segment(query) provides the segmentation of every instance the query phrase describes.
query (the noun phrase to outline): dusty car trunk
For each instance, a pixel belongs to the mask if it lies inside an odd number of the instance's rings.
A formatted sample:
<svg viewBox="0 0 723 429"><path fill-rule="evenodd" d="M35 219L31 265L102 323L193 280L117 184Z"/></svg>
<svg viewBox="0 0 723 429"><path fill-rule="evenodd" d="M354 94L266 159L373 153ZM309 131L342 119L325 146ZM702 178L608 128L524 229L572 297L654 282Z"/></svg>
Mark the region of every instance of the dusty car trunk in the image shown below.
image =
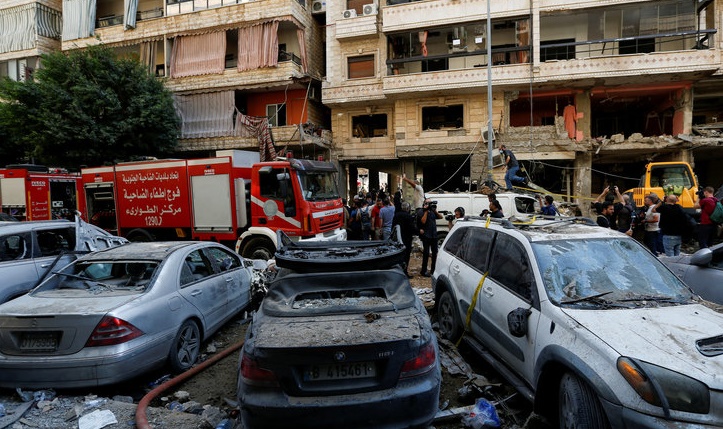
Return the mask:
<svg viewBox="0 0 723 429"><path fill-rule="evenodd" d="M381 270L377 271L281 275L271 287L261 309L262 317L256 317L248 341L253 342L254 356L260 366L275 373L283 390L291 396L330 395L378 390L394 387L399 380L405 362L418 356L421 346L431 341L422 330L424 313L416 296L408 285L406 275L400 270Z"/></svg>
<svg viewBox="0 0 723 429"><path fill-rule="evenodd" d="M418 355L420 346L423 342L420 325L416 315L410 312L406 314L376 316L352 315L340 315L329 320L318 321L311 318L301 321L263 323L253 328L263 331L263 338L255 344L255 357L261 366L275 373L284 391L291 396L324 395L342 394L346 391L360 392L391 388L398 382L404 363Z"/></svg>

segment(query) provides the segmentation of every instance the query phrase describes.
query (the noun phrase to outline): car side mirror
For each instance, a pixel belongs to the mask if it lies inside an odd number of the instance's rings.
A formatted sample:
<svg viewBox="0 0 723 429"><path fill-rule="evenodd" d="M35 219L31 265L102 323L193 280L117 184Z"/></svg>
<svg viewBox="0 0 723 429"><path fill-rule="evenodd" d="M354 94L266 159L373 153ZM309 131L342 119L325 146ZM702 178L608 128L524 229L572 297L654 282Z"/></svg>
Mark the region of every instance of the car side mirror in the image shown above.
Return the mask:
<svg viewBox="0 0 723 429"><path fill-rule="evenodd" d="M705 266L709 265L712 260L713 254L712 250L709 248L704 248L695 252L692 256L690 262L691 265L701 266Z"/></svg>
<svg viewBox="0 0 723 429"><path fill-rule="evenodd" d="M513 336L518 337L523 337L527 334L528 328L528 320L531 310L519 307L507 314L508 327L509 331Z"/></svg>

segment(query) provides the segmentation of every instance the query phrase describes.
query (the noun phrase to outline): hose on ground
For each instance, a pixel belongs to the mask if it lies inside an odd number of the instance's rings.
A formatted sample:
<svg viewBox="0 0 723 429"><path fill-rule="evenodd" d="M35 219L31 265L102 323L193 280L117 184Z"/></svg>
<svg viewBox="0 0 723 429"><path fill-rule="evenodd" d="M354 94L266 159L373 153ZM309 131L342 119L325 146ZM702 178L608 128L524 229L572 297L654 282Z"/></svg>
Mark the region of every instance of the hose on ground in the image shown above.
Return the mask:
<svg viewBox="0 0 723 429"><path fill-rule="evenodd" d="M147 417L147 408L152 400L166 390L180 383L193 376L243 347L245 341L240 341L215 355L207 360L196 366L163 383L150 391L140 401L136 410L135 417L136 426L140 429L152 429Z"/></svg>

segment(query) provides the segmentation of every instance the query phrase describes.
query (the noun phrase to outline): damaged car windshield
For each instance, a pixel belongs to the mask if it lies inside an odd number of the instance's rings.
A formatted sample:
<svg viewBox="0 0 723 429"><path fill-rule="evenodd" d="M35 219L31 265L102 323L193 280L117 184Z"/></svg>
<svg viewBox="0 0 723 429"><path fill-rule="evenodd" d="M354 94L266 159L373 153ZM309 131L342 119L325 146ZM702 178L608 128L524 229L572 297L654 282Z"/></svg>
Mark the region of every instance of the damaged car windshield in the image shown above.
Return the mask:
<svg viewBox="0 0 723 429"><path fill-rule="evenodd" d="M319 201L339 198L339 195L333 173L329 172L303 172L299 171L299 179L304 199L308 201Z"/></svg>
<svg viewBox="0 0 723 429"><path fill-rule="evenodd" d="M147 288L158 265L156 261L89 261L87 262L78 262L67 267L61 271L54 272L55 275L50 278L39 287L37 292L46 292L52 290L71 289L90 290L97 293L104 291L143 291Z"/></svg>
<svg viewBox="0 0 723 429"><path fill-rule="evenodd" d="M534 242L532 247L535 254L548 297L555 304L577 304L590 306L606 302L629 303L633 305L637 302L654 303L667 305L690 302L693 298L692 292L675 276L671 273L652 255L634 241L627 239L607 239L600 239ZM602 299L588 299L588 297L599 297Z"/></svg>

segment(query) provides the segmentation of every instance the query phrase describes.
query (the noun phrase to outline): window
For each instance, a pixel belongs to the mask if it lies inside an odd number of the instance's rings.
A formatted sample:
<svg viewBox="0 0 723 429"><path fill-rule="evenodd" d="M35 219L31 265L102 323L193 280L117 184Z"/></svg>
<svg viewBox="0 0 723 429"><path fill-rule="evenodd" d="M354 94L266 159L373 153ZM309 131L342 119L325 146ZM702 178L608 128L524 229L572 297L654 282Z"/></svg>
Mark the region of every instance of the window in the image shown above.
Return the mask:
<svg viewBox="0 0 723 429"><path fill-rule="evenodd" d="M75 249L75 233L73 228L62 228L58 229L36 231L36 238L41 256L54 256L58 255L62 252L69 252Z"/></svg>
<svg viewBox="0 0 723 429"><path fill-rule="evenodd" d="M287 124L286 119L286 107L285 102L281 104L270 104L266 106L267 117L269 118L269 126L284 126Z"/></svg>
<svg viewBox="0 0 723 429"><path fill-rule="evenodd" d="M544 41L541 42L540 53L540 57L543 62L553 60L564 60L575 59L575 46L571 45L576 41L573 37L572 39L563 39ZM561 44L569 44L566 46L546 46L549 45L559 45Z"/></svg>
<svg viewBox="0 0 723 429"><path fill-rule="evenodd" d="M214 247L215 248L207 248L206 250L211 260L215 262L220 271L227 271L232 269L239 268L241 264L238 258L234 256L231 252L223 249Z"/></svg>
<svg viewBox="0 0 723 429"><path fill-rule="evenodd" d="M202 255L201 250L195 250L186 257L181 270L181 286L189 284L210 276L213 271L209 261Z"/></svg>
<svg viewBox="0 0 723 429"><path fill-rule="evenodd" d="M289 174L283 169L273 169L268 171L260 171L259 176L260 193L262 197L282 201L286 199L293 201L293 190Z"/></svg>
<svg viewBox="0 0 723 429"><path fill-rule="evenodd" d="M0 237L0 261L18 260L31 258L31 249L28 245L28 239L27 234L17 234L15 235L11 235Z"/></svg>
<svg viewBox="0 0 723 429"><path fill-rule="evenodd" d="M494 235L493 231L487 229L477 228L471 228L465 239L460 250L460 257L466 261L470 265L482 273L486 272L488 255L491 248Z"/></svg>
<svg viewBox="0 0 723 429"><path fill-rule="evenodd" d="M452 235L448 238L444 244L444 250L449 253L453 255L457 255L464 242L466 234L472 228L460 228L455 230Z"/></svg>
<svg viewBox="0 0 723 429"><path fill-rule="evenodd" d="M375 73L374 55L366 55L362 56L348 57L348 74L347 72L348 79L352 79L374 77Z"/></svg>
<svg viewBox="0 0 723 429"><path fill-rule="evenodd" d="M387 135L387 114L367 114L369 115L352 116L352 134L354 138L382 137Z"/></svg>
<svg viewBox="0 0 723 429"><path fill-rule="evenodd" d="M422 130L437 130L445 128L462 128L464 124L463 121L463 105L440 106L422 107Z"/></svg>
<svg viewBox="0 0 723 429"><path fill-rule="evenodd" d="M506 288L528 301L532 299L532 288L534 284L534 278L527 254L523 246L517 241L504 234L499 234L494 244L494 251L490 265L490 277Z"/></svg>

